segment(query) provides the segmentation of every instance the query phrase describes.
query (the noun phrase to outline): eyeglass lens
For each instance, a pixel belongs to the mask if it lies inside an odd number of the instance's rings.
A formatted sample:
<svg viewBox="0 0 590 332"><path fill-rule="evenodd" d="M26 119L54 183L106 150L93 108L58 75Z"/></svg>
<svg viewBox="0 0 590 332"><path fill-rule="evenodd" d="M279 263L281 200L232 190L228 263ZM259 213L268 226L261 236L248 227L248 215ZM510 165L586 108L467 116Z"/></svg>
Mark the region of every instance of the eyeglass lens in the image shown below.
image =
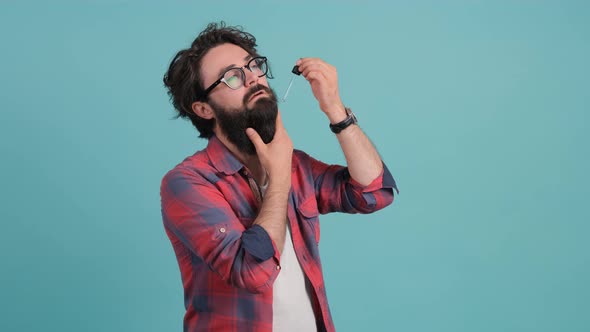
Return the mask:
<svg viewBox="0 0 590 332"><path fill-rule="evenodd" d="M229 87L233 89L237 89L241 87L244 83L245 79L245 75L242 68L234 68L227 71L224 76L224 81ZM250 61L246 67L255 74L260 77L265 75L267 70L266 62L264 58L255 58Z"/></svg>

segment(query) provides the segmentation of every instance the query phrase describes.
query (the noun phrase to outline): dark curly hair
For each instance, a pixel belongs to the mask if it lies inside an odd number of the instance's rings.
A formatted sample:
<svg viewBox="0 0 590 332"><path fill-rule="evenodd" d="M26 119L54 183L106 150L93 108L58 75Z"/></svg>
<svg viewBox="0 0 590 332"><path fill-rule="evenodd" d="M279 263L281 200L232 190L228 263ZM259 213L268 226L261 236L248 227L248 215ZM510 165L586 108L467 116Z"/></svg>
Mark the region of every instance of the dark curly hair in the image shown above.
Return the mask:
<svg viewBox="0 0 590 332"><path fill-rule="evenodd" d="M237 45L253 56L258 56L256 40L252 34L245 32L241 26L227 26L223 21L219 23L210 23L197 37L192 43L190 48L179 51L171 62L168 70L164 76L163 81L171 101L177 112L176 118L189 118L200 133L199 137L209 139L213 134L214 119L204 119L195 114L192 110L192 104L196 101L206 101L207 97L203 95L205 89L202 85L200 68L202 59L208 51L212 48L225 43L229 43Z"/></svg>

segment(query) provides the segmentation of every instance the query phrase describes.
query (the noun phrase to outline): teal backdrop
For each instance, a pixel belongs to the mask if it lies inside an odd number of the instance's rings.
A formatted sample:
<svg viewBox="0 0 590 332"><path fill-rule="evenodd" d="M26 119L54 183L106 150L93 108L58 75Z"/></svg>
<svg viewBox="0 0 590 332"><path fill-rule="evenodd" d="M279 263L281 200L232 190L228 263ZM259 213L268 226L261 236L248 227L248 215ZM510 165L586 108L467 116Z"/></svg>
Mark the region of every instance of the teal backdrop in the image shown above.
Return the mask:
<svg viewBox="0 0 590 332"><path fill-rule="evenodd" d="M183 159L206 145L189 122L176 120L161 79L176 50L187 47L208 22L221 20L244 27L258 38L260 52L269 58L276 77L271 84L280 96L285 91L297 57L321 57L338 68L342 98L353 110L397 180L401 192L392 206L373 215L323 215L320 245L329 299L337 331L577 331L590 331L589 150L590 5L584 1L432 1L409 2L373 1L149 1L55 1L49 2L3 1L0 7L1 202L0 207L0 331L181 331L184 308L178 265L161 221L159 187L162 176ZM294 146L329 163L345 162L338 145L305 80L297 77L286 103L279 105Z"/></svg>

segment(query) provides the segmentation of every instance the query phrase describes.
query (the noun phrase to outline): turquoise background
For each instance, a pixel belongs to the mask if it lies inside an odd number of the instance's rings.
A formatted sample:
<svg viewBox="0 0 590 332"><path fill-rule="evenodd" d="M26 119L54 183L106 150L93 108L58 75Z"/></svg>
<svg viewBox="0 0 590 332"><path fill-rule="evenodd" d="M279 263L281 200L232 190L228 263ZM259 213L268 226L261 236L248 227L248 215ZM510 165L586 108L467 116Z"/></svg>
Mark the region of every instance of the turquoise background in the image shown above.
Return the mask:
<svg viewBox="0 0 590 332"><path fill-rule="evenodd" d="M172 119L174 113L162 84L162 76L176 51L187 46L208 22L222 19L243 26L258 38L261 53L270 58L276 78L271 84L280 96L285 91L295 59L305 56L320 57L338 67L342 99L353 109L395 176L402 193L391 207L369 216L329 215L322 218L321 249L329 299L337 331L590 331L589 177L590 35L590 6L584 1L521 1L375 2L367 1L203 2L179 1L165 2L100 1L38 3L5 1L0 6L1 75L0 252L0 331L181 331L184 307L178 266L161 222L159 199L160 177L185 157L206 146L190 123ZM329 163L343 163L342 153L305 81L298 77L281 112L295 146Z"/></svg>

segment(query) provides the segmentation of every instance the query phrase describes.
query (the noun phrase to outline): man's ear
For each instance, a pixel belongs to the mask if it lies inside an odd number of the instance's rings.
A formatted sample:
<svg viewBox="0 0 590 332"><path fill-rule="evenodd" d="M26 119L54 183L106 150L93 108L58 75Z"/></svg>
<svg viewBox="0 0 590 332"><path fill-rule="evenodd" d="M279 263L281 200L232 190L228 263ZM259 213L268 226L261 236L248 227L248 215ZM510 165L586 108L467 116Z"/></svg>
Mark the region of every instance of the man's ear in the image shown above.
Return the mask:
<svg viewBox="0 0 590 332"><path fill-rule="evenodd" d="M192 110L195 114L204 119L213 119L214 115L213 111L211 107L208 103L197 101L192 104Z"/></svg>

